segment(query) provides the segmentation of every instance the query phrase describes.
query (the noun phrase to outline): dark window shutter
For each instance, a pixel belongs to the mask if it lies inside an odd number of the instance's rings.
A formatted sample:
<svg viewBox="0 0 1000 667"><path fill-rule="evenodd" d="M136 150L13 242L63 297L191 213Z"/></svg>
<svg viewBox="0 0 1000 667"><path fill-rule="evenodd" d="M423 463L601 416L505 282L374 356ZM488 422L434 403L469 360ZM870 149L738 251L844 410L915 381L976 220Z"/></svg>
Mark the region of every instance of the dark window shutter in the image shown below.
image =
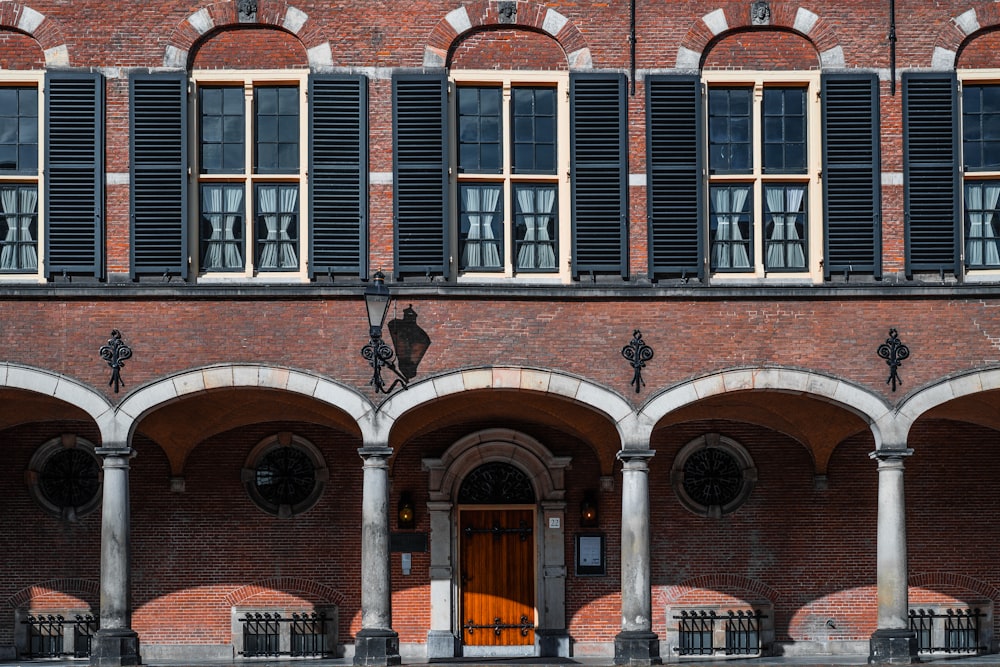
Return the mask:
<svg viewBox="0 0 1000 667"><path fill-rule="evenodd" d="M905 72L902 79L904 198L906 237L906 270L908 276L918 270L953 271L957 274L960 270L959 232L960 174L958 156L957 82L954 72L917 73Z"/></svg>
<svg viewBox="0 0 1000 667"><path fill-rule="evenodd" d="M824 74L822 80L824 224L825 253L824 272L826 277L835 272L867 272L881 277L880 245L881 178L879 154L879 92L877 75L871 74Z"/></svg>
<svg viewBox="0 0 1000 667"><path fill-rule="evenodd" d="M310 128L309 200L310 250L309 275L347 273L367 277L368 130L367 123L367 78L362 75L311 75L309 84Z"/></svg>
<svg viewBox="0 0 1000 667"><path fill-rule="evenodd" d="M102 276L104 260L104 164L103 160L104 126L104 80L99 73L65 72L51 72L46 75L45 242L47 275L63 273Z"/></svg>
<svg viewBox="0 0 1000 667"><path fill-rule="evenodd" d="M703 212L704 208L703 166L704 162L702 109L699 77L691 75L655 75L647 78L647 192L649 247L649 268L651 276L703 276L704 266Z"/></svg>
<svg viewBox="0 0 1000 667"><path fill-rule="evenodd" d="M436 74L399 74L393 77L393 101L394 237L396 273L448 275L448 166L447 81L444 73Z"/></svg>
<svg viewBox="0 0 1000 667"><path fill-rule="evenodd" d="M627 110L624 75L589 74L575 73L570 77L571 129L571 157L573 261L573 276L589 271L602 272L618 272L625 278L628 274L627 250L628 172L628 149Z"/></svg>
<svg viewBox="0 0 1000 667"><path fill-rule="evenodd" d="M132 239L131 248L133 276L171 274L186 278L188 270L188 187L187 78L184 72L133 73L130 83L130 165Z"/></svg>

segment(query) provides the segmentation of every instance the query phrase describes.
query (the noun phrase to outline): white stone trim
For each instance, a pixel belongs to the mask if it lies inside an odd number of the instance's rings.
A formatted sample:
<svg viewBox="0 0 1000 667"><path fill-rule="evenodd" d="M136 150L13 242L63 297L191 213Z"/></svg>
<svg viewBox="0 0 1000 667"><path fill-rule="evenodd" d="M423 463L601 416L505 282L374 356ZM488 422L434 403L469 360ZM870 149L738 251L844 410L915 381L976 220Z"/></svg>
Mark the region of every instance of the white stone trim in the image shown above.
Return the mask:
<svg viewBox="0 0 1000 667"><path fill-rule="evenodd" d="M210 13L208 11L206 7L190 15L187 20L190 25L201 35L203 35L214 29L215 25Z"/></svg>
<svg viewBox="0 0 1000 667"><path fill-rule="evenodd" d="M167 68L182 68L187 66L188 51L180 49L172 45L168 45L165 50L163 62L163 66Z"/></svg>
<svg viewBox="0 0 1000 667"><path fill-rule="evenodd" d="M825 69L837 68L841 68L845 67L845 60L842 46L838 45L820 53L821 67Z"/></svg>
<svg viewBox="0 0 1000 667"><path fill-rule="evenodd" d="M289 6L287 9L286 14L283 20L283 27L293 33L297 35L309 18L308 14L297 8Z"/></svg>
<svg viewBox="0 0 1000 667"><path fill-rule="evenodd" d="M809 35L817 23L819 18L817 14L804 8L800 7L797 11L793 25L793 29L805 35Z"/></svg>
<svg viewBox="0 0 1000 667"><path fill-rule="evenodd" d="M471 29L472 25L465 6L461 6L453 10L446 15L445 19L454 30L459 35Z"/></svg>
<svg viewBox="0 0 1000 667"><path fill-rule="evenodd" d="M557 11L551 8L547 10L541 29L554 37L559 33L568 22L568 19Z"/></svg>
<svg viewBox="0 0 1000 667"><path fill-rule="evenodd" d="M981 29L981 25L978 19L975 8L972 8L954 18L954 22L957 27L964 32L967 36Z"/></svg>
<svg viewBox="0 0 1000 667"><path fill-rule="evenodd" d="M728 30L729 26L723 9L719 8L703 16L702 20L711 31L716 36Z"/></svg>
<svg viewBox="0 0 1000 667"><path fill-rule="evenodd" d="M934 70L949 70L954 68L957 52L936 45L932 56L931 65Z"/></svg>
<svg viewBox="0 0 1000 667"><path fill-rule="evenodd" d="M307 50L308 59L310 66L314 68L329 67L333 65L332 47L328 41L313 47Z"/></svg>
<svg viewBox="0 0 1000 667"><path fill-rule="evenodd" d="M16 27L20 30L30 34L35 32L46 18L44 15L30 7L21 5L21 13Z"/></svg>
<svg viewBox="0 0 1000 667"><path fill-rule="evenodd" d="M66 67L70 65L68 47L65 44L45 49L44 54L47 67Z"/></svg>

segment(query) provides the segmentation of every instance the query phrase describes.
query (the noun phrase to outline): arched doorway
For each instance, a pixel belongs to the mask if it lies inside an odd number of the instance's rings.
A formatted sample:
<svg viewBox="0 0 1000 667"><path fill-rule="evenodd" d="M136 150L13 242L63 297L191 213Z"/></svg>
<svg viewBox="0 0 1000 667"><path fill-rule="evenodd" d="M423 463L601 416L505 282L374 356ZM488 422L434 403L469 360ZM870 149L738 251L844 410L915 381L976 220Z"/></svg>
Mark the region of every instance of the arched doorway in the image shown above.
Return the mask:
<svg viewBox="0 0 1000 667"><path fill-rule="evenodd" d="M429 511L431 519L431 626L427 646L428 658L463 656L481 657L568 656L569 650L565 619L564 472L571 460L567 457L556 457L536 439L508 429L492 429L468 435L451 446L440 459L423 459L423 464L429 475Z"/></svg>

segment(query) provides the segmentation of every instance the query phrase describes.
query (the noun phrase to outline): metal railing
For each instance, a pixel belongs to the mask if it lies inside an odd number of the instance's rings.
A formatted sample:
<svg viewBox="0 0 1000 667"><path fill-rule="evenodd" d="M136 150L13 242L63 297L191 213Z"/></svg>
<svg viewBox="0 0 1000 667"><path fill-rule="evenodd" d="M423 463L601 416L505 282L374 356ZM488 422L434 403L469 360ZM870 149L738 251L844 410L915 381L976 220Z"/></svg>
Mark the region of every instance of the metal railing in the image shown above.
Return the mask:
<svg viewBox="0 0 1000 667"><path fill-rule="evenodd" d="M988 615L977 608L974 609L949 609L943 612L932 609L909 609L910 629L916 632L918 648L918 652L929 653L961 653L970 654L986 652L986 647L980 644L980 632L981 620ZM941 628L941 632L934 632L937 627ZM939 641L943 645L936 645ZM938 621L943 621L939 626Z"/></svg>
<svg viewBox="0 0 1000 667"><path fill-rule="evenodd" d="M275 612L251 612L239 619L243 626L243 649L240 653L246 657L262 657L288 655L295 657L321 657L330 655L332 651L328 646L326 637L327 621L324 613L293 613L288 619ZM282 647L283 626L288 626L289 644L287 649Z"/></svg>
<svg viewBox="0 0 1000 667"><path fill-rule="evenodd" d="M22 622L28 626L28 647L27 658L48 658L72 656L78 658L90 657L92 640L98 628L98 620L92 614L76 614L73 619L66 619L62 614L39 614L29 616ZM66 626L73 627L73 647L65 647Z"/></svg>
<svg viewBox="0 0 1000 667"><path fill-rule="evenodd" d="M675 649L679 655L712 655L718 653L729 655L756 655L761 652L760 631L760 620L766 617L758 610L730 610L721 616L714 610L685 610L673 617L678 622L678 647ZM724 631L722 645L716 644L716 626L721 623Z"/></svg>

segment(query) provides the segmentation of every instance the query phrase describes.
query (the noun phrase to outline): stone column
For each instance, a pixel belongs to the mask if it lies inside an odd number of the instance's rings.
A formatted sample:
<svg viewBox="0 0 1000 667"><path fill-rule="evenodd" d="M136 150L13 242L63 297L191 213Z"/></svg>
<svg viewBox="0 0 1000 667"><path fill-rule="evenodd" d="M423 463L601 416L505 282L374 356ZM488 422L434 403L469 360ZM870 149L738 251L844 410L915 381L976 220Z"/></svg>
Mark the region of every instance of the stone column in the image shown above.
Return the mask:
<svg viewBox="0 0 1000 667"><path fill-rule="evenodd" d="M566 503L562 501L542 501L540 505L541 513L541 529L539 533L542 555L542 607L539 611L539 627L535 630L537 653L540 657L570 657L570 639L566 626L566 615L565 594L567 571L565 556L565 527Z"/></svg>
<svg viewBox="0 0 1000 667"><path fill-rule="evenodd" d="M141 664L138 636L131 628L130 589L131 580L130 543L129 460L136 454L128 445L99 447L94 451L103 458L103 480L100 591L100 627L91 646L90 666L95 667L119 667Z"/></svg>
<svg viewBox="0 0 1000 667"><path fill-rule="evenodd" d="M358 450L364 461L363 472L361 571L361 630L356 634L354 665L376 666L399 665L400 661L398 634L391 629L391 598L388 493L388 459L392 452L390 447L365 447Z"/></svg>
<svg viewBox="0 0 1000 667"><path fill-rule="evenodd" d="M451 552L452 539L451 518L452 503L445 501L431 501L427 503L430 520L430 628L428 632L426 650L428 659L455 657L458 653L456 649L456 637L452 629L453 597L453 570Z"/></svg>
<svg viewBox="0 0 1000 667"><path fill-rule="evenodd" d="M640 665L660 664L658 636L652 631L650 528L650 515L648 473L648 460L656 453L651 450L623 450L618 453L618 458L623 461L621 548L621 586L622 630L615 638L615 664Z"/></svg>
<svg viewBox="0 0 1000 667"><path fill-rule="evenodd" d="M910 449L881 449L870 456L878 461L877 568L877 628L870 640L870 663L908 664L917 662L917 643L915 631L910 631L908 613L908 579L903 460L914 452Z"/></svg>

